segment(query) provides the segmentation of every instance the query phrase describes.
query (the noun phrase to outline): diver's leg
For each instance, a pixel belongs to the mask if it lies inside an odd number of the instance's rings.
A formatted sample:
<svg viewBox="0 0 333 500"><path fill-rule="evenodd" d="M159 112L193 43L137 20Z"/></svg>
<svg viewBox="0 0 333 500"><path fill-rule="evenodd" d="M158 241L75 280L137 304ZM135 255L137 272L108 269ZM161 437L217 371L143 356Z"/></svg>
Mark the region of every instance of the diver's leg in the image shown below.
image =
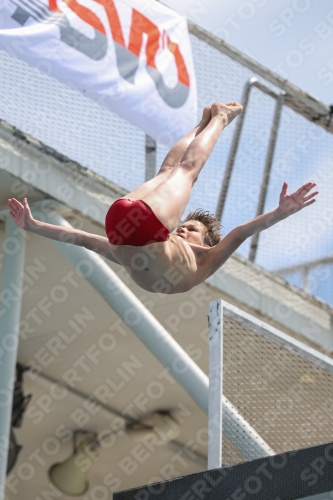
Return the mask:
<svg viewBox="0 0 333 500"><path fill-rule="evenodd" d="M179 141L172 147L166 156L156 176L143 184L122 198L137 200L141 200L150 192L169 177L173 170L176 164L180 162L189 145L199 133L200 134L209 123L211 118L211 113L210 106L206 106L203 111L202 119L198 125Z"/></svg>
<svg viewBox="0 0 333 500"><path fill-rule="evenodd" d="M212 117L208 125L191 142L181 160L175 167L170 175L152 191L147 194L143 199L150 207L162 223L171 231L176 228L184 212L189 200L192 188L198 177L200 172L211 153L222 131L242 110L242 106L234 102L229 104L215 103L211 106Z"/></svg>

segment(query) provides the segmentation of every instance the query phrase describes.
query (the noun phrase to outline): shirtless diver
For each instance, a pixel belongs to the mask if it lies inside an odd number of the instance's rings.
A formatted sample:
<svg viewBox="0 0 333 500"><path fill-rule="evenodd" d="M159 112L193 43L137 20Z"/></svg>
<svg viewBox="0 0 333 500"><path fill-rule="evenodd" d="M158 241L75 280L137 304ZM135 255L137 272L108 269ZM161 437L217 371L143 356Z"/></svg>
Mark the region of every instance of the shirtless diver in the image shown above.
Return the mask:
<svg viewBox="0 0 333 500"><path fill-rule="evenodd" d="M314 197L319 191L308 193L317 185L313 182L308 182L291 194L287 194L288 183L284 181L277 208L236 227L222 238L220 231L220 223L214 216L200 209L189 214L181 225L177 228L189 200L192 188L212 151L223 129L242 112L242 106L234 101L226 104L216 102L204 108L202 118L198 126L172 147L155 177L111 205L105 219L106 237L92 234L80 230L44 223L33 218L26 197L22 204L14 198L8 199L8 206L11 216L19 227L48 238L61 241L68 241L69 235L71 243L87 248L124 267L137 285L150 292L169 294L186 292L202 282L215 273L247 238L271 226L315 202Z"/></svg>

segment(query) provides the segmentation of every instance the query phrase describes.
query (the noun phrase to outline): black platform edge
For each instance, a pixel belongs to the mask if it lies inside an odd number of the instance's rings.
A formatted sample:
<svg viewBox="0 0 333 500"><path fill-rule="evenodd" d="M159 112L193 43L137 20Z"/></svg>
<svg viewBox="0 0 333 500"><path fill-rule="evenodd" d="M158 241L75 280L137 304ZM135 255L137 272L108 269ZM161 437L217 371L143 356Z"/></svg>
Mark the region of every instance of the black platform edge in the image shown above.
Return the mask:
<svg viewBox="0 0 333 500"><path fill-rule="evenodd" d="M210 470L136 488L132 488L113 494L113 500L255 500L296 500L318 494L333 491L333 442L312 447L279 454L271 457L262 458L232 466Z"/></svg>

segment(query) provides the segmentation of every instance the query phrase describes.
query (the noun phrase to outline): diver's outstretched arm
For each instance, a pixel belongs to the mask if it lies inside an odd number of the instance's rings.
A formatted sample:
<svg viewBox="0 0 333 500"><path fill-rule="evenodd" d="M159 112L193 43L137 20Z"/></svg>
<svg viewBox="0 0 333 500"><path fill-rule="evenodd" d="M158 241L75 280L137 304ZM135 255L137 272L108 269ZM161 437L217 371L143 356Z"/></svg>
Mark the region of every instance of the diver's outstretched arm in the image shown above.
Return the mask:
<svg viewBox="0 0 333 500"><path fill-rule="evenodd" d="M208 250L202 265L206 267L207 273L207 277L211 276L216 270L220 268L238 247L249 237L270 227L295 213L312 204L316 201L313 197L320 193L317 191L308 194L317 184L313 182L308 182L303 185L292 194L287 194L288 183L284 181L279 199L279 204L277 208L269 212L260 215L236 227L222 239L219 243Z"/></svg>
<svg viewBox="0 0 333 500"><path fill-rule="evenodd" d="M316 201L313 197L317 195L320 191L315 191L310 194L307 194L316 186L316 182L308 182L304 184L294 192L287 195L288 183L284 181L279 199L279 203L278 207L270 212L260 215L243 224L238 227L240 237L245 239L268 228L295 213L312 204Z"/></svg>
<svg viewBox="0 0 333 500"><path fill-rule="evenodd" d="M113 256L111 252L111 246L107 238L102 236L88 233L78 229L55 225L39 221L33 218L27 199L25 197L22 204L14 198L12 198L8 200L8 206L10 215L17 225L18 227L38 235L51 239L84 247L95 252L116 263L120 264Z"/></svg>

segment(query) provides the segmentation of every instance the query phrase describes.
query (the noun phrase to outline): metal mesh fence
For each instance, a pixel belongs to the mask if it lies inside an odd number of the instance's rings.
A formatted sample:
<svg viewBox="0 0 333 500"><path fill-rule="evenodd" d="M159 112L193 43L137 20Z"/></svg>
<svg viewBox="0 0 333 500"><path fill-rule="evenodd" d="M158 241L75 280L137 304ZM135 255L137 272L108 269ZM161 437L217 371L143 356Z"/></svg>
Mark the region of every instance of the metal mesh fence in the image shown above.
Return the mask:
<svg viewBox="0 0 333 500"><path fill-rule="evenodd" d="M260 334L239 316L228 317L228 313L224 310L223 329L223 393L241 415L276 453L280 453L312 446L330 441L333 434L333 409L332 405L333 373L327 370L296 353L297 349L292 350ZM246 460L231 441L223 435L222 456L223 466L239 463ZM242 439L241 429L235 425L235 440Z"/></svg>
<svg viewBox="0 0 333 500"><path fill-rule="evenodd" d="M36 69L0 50L0 117L58 151L128 190L132 190L144 181L145 171L145 138L144 133L102 107ZM271 271L322 258L330 255L333 241L333 224L331 194L333 179L333 135L284 106L281 120L275 154L265 207L265 212L276 207L283 181L288 180L290 192L309 180L315 181L320 192L316 203L266 231L260 234L256 263ZM253 88L240 142L222 221L224 235L236 225L255 217L275 103L274 99ZM250 70L206 43L191 35L197 81L199 108L214 101L241 100L244 86L249 78L256 75ZM226 162L235 125L234 121L223 133L218 143L193 190L188 209L203 208L215 212L225 170ZM318 269L310 271L309 292L333 305L332 286L332 266L323 266L328 269L320 273ZM158 144L157 153L157 165L161 163L168 149ZM250 239L237 250L244 258L249 256ZM302 281L297 280L293 274L286 274L285 278L302 287Z"/></svg>

